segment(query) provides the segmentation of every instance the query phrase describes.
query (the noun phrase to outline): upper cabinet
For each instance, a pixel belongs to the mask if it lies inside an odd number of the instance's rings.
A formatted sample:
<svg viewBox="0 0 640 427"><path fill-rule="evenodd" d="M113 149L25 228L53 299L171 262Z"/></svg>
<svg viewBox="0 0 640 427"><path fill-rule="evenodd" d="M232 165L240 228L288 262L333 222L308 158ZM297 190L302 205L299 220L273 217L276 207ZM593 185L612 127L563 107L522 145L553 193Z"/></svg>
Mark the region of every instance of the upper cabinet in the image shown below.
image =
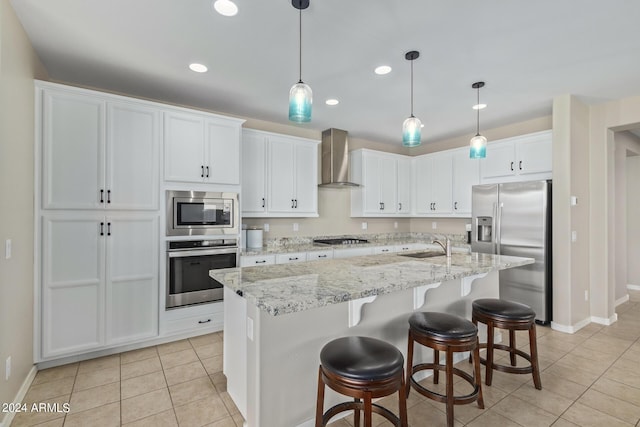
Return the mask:
<svg viewBox="0 0 640 427"><path fill-rule="evenodd" d="M167 111L164 118L165 162L165 180L169 181L225 184L238 185L240 181L239 165L240 161L240 141L242 120L207 114Z"/></svg>
<svg viewBox="0 0 640 427"><path fill-rule="evenodd" d="M464 147L459 149L451 150L452 154L452 186L453 214L470 216L472 207L472 186L479 184L480 174L479 176L480 162L476 159L469 158L469 147Z"/></svg>
<svg viewBox="0 0 640 427"><path fill-rule="evenodd" d="M419 156L413 159L414 175L415 212L418 214L437 215L452 214L452 154L450 150Z"/></svg>
<svg viewBox="0 0 640 427"><path fill-rule="evenodd" d="M486 158L480 160L481 183L492 183L543 179L550 179L552 175L552 131L548 130L488 143L487 147Z"/></svg>
<svg viewBox="0 0 640 427"><path fill-rule="evenodd" d="M318 141L253 130L243 130L242 147L242 214L246 217L318 217L317 197L318 173Z"/></svg>
<svg viewBox="0 0 640 427"><path fill-rule="evenodd" d="M387 216L408 215L411 210L411 158L396 154L363 149L351 151L350 158L350 167L352 180L362 186L351 190L351 217L374 216Z"/></svg>
<svg viewBox="0 0 640 427"><path fill-rule="evenodd" d="M154 210L158 208L159 180L159 113L152 108L135 102L116 101L77 89L56 88L39 89L41 106L42 194L42 208L47 209L115 209Z"/></svg>

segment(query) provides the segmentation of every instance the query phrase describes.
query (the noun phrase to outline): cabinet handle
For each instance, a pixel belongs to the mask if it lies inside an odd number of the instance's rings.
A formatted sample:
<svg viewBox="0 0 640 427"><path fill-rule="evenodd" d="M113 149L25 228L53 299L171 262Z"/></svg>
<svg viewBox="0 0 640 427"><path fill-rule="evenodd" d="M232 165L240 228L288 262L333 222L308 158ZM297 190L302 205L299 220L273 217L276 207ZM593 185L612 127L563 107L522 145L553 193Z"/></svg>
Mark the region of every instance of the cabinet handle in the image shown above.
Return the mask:
<svg viewBox="0 0 640 427"><path fill-rule="evenodd" d="M205 166L201 165L201 178L204 178L204 167Z"/></svg>
<svg viewBox="0 0 640 427"><path fill-rule="evenodd" d="M436 210L436 202L433 203L434 208L432 209Z"/></svg>
<svg viewBox="0 0 640 427"><path fill-rule="evenodd" d="M293 210L294 206L294 199L291 199L291 207Z"/></svg>
<svg viewBox="0 0 640 427"><path fill-rule="evenodd" d="M298 200L296 199L294 199L295 204L294 205L294 206L297 210L298 206Z"/></svg>
<svg viewBox="0 0 640 427"><path fill-rule="evenodd" d="M381 252L389 252L389 249L382 249Z"/></svg>
<svg viewBox="0 0 640 427"><path fill-rule="evenodd" d="M111 191L109 190L107 190L107 203L111 203L110 197Z"/></svg>
<svg viewBox="0 0 640 427"><path fill-rule="evenodd" d="M519 170L522 170L522 161L519 161Z"/></svg>
<svg viewBox="0 0 640 427"><path fill-rule="evenodd" d="M513 165L514 167L514 162L511 162L510 165L510 170L513 171L514 171Z"/></svg>
<svg viewBox="0 0 640 427"><path fill-rule="evenodd" d="M256 259L255 264L259 264L266 263L266 260L257 260Z"/></svg>
<svg viewBox="0 0 640 427"><path fill-rule="evenodd" d="M382 210L386 209L385 208L385 205L383 201L382 203Z"/></svg>
<svg viewBox="0 0 640 427"><path fill-rule="evenodd" d="M100 236L104 236L104 222L101 222L100 225Z"/></svg>
<svg viewBox="0 0 640 427"><path fill-rule="evenodd" d="M297 257L289 257L289 261L295 261L300 259Z"/></svg>
<svg viewBox="0 0 640 427"><path fill-rule="evenodd" d="M399 209L401 212L402 208L402 203L399 203Z"/></svg>
<svg viewBox="0 0 640 427"><path fill-rule="evenodd" d="M459 209L457 207L457 202L454 202L454 210L455 210Z"/></svg>
<svg viewBox="0 0 640 427"><path fill-rule="evenodd" d="M327 257L326 253L325 255L318 255L317 258L326 258Z"/></svg>
<svg viewBox="0 0 640 427"><path fill-rule="evenodd" d="M209 178L209 166L206 166L206 177Z"/></svg>
<svg viewBox="0 0 640 427"><path fill-rule="evenodd" d="M107 236L110 236L111 234L111 224L109 221L107 224Z"/></svg>
<svg viewBox="0 0 640 427"><path fill-rule="evenodd" d="M100 203L104 203L104 190L102 189L100 189Z"/></svg>
<svg viewBox="0 0 640 427"><path fill-rule="evenodd" d="M206 319L208 320L199 320L198 323L201 324L205 324L211 322L211 319Z"/></svg>
<svg viewBox="0 0 640 427"><path fill-rule="evenodd" d="M265 206L265 198L262 198L262 208L266 207Z"/></svg>
<svg viewBox="0 0 640 427"><path fill-rule="evenodd" d="M379 202L379 209L382 210L383 210L383 203L381 202Z"/></svg>

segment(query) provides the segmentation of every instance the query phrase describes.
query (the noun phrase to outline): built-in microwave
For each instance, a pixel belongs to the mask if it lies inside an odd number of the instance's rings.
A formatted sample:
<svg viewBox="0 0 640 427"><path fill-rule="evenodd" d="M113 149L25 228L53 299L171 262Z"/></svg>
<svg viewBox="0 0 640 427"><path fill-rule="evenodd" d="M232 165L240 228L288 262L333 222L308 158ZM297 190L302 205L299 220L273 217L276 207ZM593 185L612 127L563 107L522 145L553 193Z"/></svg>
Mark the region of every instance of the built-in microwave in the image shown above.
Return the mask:
<svg viewBox="0 0 640 427"><path fill-rule="evenodd" d="M166 236L216 235L238 235L239 231L238 193L214 192L180 191L168 190L166 194L166 205L167 209L166 224Z"/></svg>

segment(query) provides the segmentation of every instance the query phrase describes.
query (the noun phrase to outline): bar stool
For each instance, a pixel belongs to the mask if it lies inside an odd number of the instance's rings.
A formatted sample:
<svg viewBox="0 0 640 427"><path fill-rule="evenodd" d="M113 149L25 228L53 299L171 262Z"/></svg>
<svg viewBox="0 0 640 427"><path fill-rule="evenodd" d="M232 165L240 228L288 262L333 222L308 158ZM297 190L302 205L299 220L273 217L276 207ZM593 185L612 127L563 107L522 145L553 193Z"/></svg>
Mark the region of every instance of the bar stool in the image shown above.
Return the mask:
<svg viewBox="0 0 640 427"><path fill-rule="evenodd" d="M453 426L454 421L453 412L455 404L465 404L477 401L478 407L484 410L481 382L479 356L479 344L477 334L477 327L470 321L455 315L435 312L418 312L412 314L409 319L409 331L407 361L407 398L412 387L419 393L429 398L446 404L447 426ZM446 394L441 394L423 387L413 378L414 374L423 370L433 370L433 378L434 384L438 384L439 378L439 371L445 371L446 383ZM474 362L474 376L453 366L453 353L470 351ZM423 363L412 366L413 360L414 341L433 350L433 363ZM453 378L454 373L465 380L474 388L470 394L458 396L454 395ZM445 351L445 365L440 364L439 351Z"/></svg>
<svg viewBox="0 0 640 427"><path fill-rule="evenodd" d="M324 346L320 354L320 360L316 414L316 427L325 426L333 416L343 411L354 410L354 426L360 427L360 411L364 410L364 427L372 427L372 413L374 412L384 417L398 427L408 427L404 373L404 359L402 354L395 346L374 338L353 336L335 339ZM354 398L354 402L346 402L335 405L323 413L325 384L338 393ZM390 395L399 392L399 418L387 409L372 402L372 399Z"/></svg>
<svg viewBox="0 0 640 427"><path fill-rule="evenodd" d="M505 300L488 298L475 300L472 304L472 321L477 327L478 321L487 325L487 344L481 344L482 348L487 348L486 360L481 358L481 363L486 365L485 383L491 386L493 370L510 373L521 374L527 374L532 373L535 389L542 389L538 361L535 319L535 312L526 305ZM528 330L530 349L530 355L516 348L516 330ZM494 344L494 328L509 330L509 345ZM494 349L503 350L509 352L511 366L494 363ZM516 356L520 356L529 362L529 366L517 367Z"/></svg>

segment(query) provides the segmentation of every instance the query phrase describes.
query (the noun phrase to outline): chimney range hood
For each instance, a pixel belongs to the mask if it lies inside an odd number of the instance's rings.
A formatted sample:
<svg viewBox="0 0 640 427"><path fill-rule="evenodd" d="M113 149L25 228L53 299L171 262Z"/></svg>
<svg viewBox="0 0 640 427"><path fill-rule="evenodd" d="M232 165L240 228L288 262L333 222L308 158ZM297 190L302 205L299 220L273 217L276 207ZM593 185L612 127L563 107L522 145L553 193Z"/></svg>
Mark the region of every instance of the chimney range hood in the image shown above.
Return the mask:
<svg viewBox="0 0 640 427"><path fill-rule="evenodd" d="M322 181L319 187L330 188L338 188L359 187L360 185L349 181L348 132L340 129L330 128L322 132L321 151L321 169Z"/></svg>

